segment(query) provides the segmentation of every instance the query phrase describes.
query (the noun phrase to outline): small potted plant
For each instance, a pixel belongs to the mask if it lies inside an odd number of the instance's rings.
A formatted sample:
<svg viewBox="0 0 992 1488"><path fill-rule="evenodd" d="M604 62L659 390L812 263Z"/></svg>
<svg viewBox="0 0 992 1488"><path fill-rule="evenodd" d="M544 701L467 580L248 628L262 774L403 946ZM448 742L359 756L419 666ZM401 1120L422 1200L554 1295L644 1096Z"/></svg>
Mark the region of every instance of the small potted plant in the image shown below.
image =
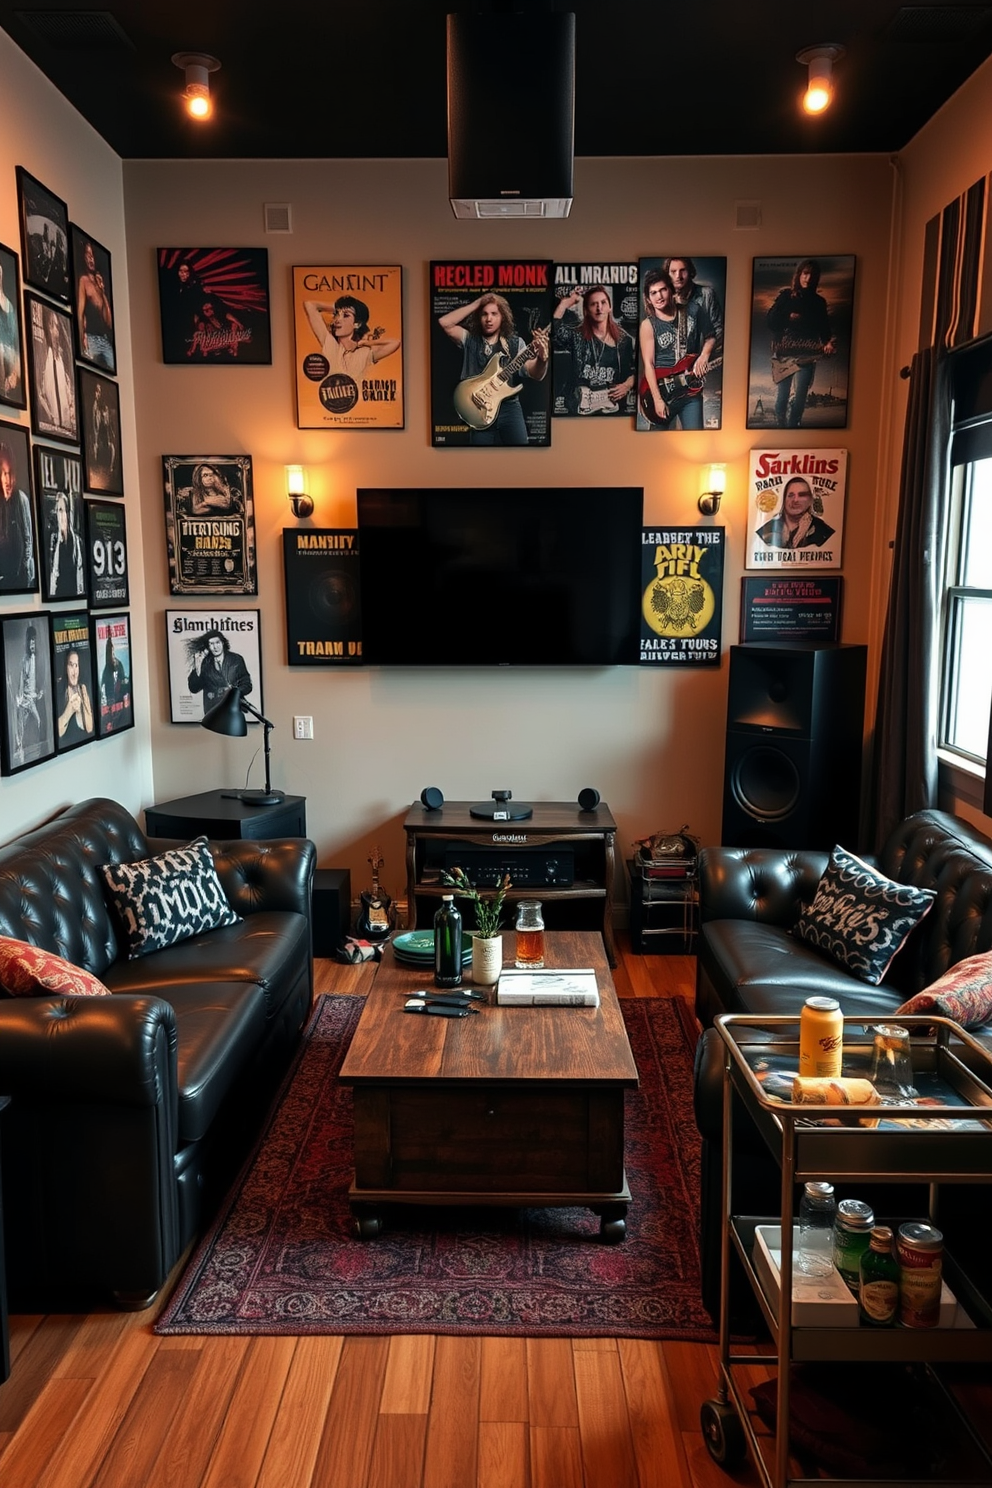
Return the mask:
<svg viewBox="0 0 992 1488"><path fill-rule="evenodd" d="M452 888L456 896L471 900L474 907L475 927L472 943L472 978L475 983L491 986L497 982L502 968L502 939L499 933L505 898L512 882L509 873L505 873L492 891L482 892L472 884L464 870L457 866L450 871L442 870L442 880L446 886Z"/></svg>

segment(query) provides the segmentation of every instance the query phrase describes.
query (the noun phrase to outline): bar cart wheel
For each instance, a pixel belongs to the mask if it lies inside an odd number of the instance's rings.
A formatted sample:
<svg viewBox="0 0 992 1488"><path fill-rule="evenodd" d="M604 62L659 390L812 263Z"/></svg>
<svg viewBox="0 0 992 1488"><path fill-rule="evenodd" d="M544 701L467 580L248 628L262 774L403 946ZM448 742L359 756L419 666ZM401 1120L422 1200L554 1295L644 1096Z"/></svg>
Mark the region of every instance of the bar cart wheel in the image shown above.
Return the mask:
<svg viewBox="0 0 992 1488"><path fill-rule="evenodd" d="M712 1399L703 1403L700 1412L700 1424L705 1444L713 1460L724 1469L731 1471L742 1465L746 1457L746 1440L743 1428L735 1408L728 1403Z"/></svg>

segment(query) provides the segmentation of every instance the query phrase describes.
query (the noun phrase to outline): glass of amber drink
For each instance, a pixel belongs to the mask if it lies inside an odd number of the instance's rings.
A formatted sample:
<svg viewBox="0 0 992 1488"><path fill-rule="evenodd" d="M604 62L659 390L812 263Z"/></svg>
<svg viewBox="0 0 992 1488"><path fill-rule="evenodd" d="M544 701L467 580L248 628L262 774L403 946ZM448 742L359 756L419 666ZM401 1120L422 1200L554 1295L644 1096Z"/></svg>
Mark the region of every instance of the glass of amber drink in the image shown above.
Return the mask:
<svg viewBox="0 0 992 1488"><path fill-rule="evenodd" d="M544 926L541 902L522 899L519 903L516 924L516 943L515 966L520 969L541 969L544 965Z"/></svg>

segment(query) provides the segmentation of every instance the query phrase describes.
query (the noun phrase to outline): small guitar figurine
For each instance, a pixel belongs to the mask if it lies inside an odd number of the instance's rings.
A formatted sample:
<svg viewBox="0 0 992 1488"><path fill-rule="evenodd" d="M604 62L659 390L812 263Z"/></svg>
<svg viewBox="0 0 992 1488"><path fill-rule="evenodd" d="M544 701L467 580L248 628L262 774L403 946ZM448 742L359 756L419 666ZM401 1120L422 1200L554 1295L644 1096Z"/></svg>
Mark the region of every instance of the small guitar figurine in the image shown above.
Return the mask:
<svg viewBox="0 0 992 1488"><path fill-rule="evenodd" d="M361 893L360 897L361 903L356 922L356 933L359 938L373 941L385 939L390 933L392 926L391 898L381 886L379 880L379 870L384 860L378 847L374 847L367 860L372 867L372 888Z"/></svg>
<svg viewBox="0 0 992 1488"><path fill-rule="evenodd" d="M688 396L699 396L706 380L691 371L698 355L690 354L683 358L672 368L655 368L659 391L666 403ZM659 419L647 379L642 377L639 386L639 404L644 417L653 424L659 425L665 422ZM708 370L715 370L722 365L722 357L710 361Z"/></svg>
<svg viewBox="0 0 992 1488"><path fill-rule="evenodd" d="M482 430L491 426L497 417L501 403L505 398L517 396L521 391L521 385L510 387L507 380L535 355L537 343L533 341L508 361L499 354L495 354L488 368L475 376L462 380L456 388L453 397L455 411L461 420L474 430ZM550 325L544 328L545 333L550 333Z"/></svg>

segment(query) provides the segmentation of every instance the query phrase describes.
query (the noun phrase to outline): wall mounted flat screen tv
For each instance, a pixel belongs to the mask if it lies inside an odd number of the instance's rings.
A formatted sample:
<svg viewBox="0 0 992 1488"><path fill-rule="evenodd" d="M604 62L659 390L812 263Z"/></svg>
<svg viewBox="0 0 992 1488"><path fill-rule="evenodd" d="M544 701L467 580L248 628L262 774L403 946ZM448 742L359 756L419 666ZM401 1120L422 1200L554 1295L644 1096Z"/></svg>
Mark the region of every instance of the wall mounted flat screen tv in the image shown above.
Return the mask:
<svg viewBox="0 0 992 1488"><path fill-rule="evenodd" d="M630 666L639 662L640 566L643 489L618 487L515 488L359 489L357 493L363 624L363 661L369 665L466 666Z"/></svg>

